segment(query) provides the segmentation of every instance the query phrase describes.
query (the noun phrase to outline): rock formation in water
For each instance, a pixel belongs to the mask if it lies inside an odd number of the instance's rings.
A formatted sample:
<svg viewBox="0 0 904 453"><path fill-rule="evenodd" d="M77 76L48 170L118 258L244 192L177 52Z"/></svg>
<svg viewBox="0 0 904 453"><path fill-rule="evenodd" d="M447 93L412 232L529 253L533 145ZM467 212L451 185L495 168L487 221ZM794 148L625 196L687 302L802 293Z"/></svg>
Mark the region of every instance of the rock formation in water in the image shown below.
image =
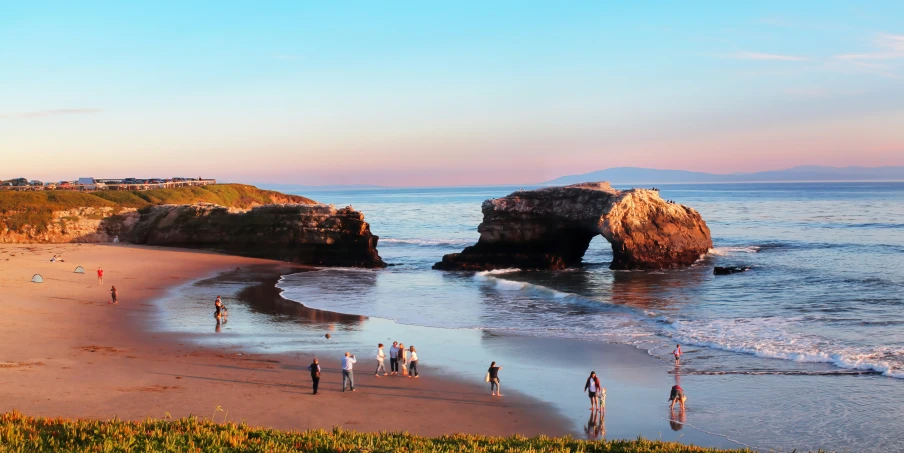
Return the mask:
<svg viewBox="0 0 904 453"><path fill-rule="evenodd" d="M714 269L714 275L729 275L731 274L745 272L751 269L751 266L727 266L729 267L715 266Z"/></svg>
<svg viewBox="0 0 904 453"><path fill-rule="evenodd" d="M433 268L443 270L486 270L506 268L539 269L560 269L579 264L592 239L600 234L611 243L613 254L612 269L659 269L693 264L712 247L710 231L698 212L691 208L662 200L657 191L644 189L614 190L607 182L582 184L515 192L506 197L485 201L482 206L483 221L478 228L480 237L476 245L465 248L461 253L447 254Z"/></svg>

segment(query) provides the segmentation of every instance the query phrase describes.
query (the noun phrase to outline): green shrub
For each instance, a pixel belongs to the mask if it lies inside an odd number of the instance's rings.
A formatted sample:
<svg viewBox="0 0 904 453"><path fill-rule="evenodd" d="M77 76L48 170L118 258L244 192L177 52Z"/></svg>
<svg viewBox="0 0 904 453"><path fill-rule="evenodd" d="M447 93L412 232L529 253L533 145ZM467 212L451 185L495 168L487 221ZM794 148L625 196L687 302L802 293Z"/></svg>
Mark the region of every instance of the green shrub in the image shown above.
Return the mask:
<svg viewBox="0 0 904 453"><path fill-rule="evenodd" d="M168 421L149 419L141 422L80 420L25 417L16 411L0 415L0 452L54 452L58 451L77 452L179 451L206 452L343 452L430 452L443 453L473 452L490 453L501 452L670 453L697 452L740 452L749 450L721 450L674 443L641 439L633 440L587 441L564 437L554 438L542 436L531 438L520 436L498 437L458 434L430 438L410 435L406 433L360 433L336 428L332 430L286 431L251 427L245 424L229 423L217 423L192 417Z"/></svg>

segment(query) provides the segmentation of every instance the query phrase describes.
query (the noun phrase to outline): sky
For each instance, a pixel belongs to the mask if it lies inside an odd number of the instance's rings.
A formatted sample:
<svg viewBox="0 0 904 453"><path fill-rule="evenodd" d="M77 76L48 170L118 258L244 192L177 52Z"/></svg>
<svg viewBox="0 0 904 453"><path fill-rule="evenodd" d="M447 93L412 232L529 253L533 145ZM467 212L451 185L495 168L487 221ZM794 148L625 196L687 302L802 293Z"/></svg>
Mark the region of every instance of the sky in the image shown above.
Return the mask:
<svg viewBox="0 0 904 453"><path fill-rule="evenodd" d="M22 176L46 181L91 176L99 178L201 176L236 182L305 184L373 184L399 186L524 184L614 167L631 166L727 173L778 169L798 165L904 165L904 2L765 1L749 2L502 2L199 2L17 2L0 0L0 180Z"/></svg>

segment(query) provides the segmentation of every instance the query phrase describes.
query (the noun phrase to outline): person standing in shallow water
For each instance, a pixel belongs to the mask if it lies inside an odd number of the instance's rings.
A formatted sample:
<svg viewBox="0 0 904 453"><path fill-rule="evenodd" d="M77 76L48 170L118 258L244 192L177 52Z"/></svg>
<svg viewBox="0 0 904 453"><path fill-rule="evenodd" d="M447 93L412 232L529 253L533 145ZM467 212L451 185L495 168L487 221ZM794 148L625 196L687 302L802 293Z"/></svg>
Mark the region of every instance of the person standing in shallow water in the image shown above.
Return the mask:
<svg viewBox="0 0 904 453"><path fill-rule="evenodd" d="M680 344L676 344L676 348L673 352L674 357L675 359L675 363L676 365L680 364L680 357L682 354Z"/></svg>
<svg viewBox="0 0 904 453"><path fill-rule="evenodd" d="M586 381L584 391L588 392L591 402L591 411L598 411L600 408L600 404L597 393L601 391L601 387L599 379L594 371L592 371Z"/></svg>
<svg viewBox="0 0 904 453"><path fill-rule="evenodd" d="M312 381L313 387L313 394L316 395L318 394L318 390L320 378L321 369L317 358L314 358L312 364L308 368L311 374Z"/></svg>
<svg viewBox="0 0 904 453"><path fill-rule="evenodd" d="M685 410L685 402L687 398L684 393L682 388L677 384L671 388L669 400L671 405L669 406L670 412L673 410L675 403L679 403L680 410L683 411Z"/></svg>
<svg viewBox="0 0 904 453"><path fill-rule="evenodd" d="M494 360L490 365L488 372L488 378L491 385L491 396L502 396L501 392L499 375L498 374L503 367L497 366Z"/></svg>

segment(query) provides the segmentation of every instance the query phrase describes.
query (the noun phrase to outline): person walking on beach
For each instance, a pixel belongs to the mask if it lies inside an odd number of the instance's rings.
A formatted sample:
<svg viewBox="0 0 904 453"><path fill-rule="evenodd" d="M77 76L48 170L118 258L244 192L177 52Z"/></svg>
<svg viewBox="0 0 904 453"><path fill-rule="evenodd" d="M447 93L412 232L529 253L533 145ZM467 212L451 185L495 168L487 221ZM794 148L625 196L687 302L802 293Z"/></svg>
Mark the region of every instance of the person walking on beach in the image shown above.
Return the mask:
<svg viewBox="0 0 904 453"><path fill-rule="evenodd" d="M114 304L118 304L118 292L115 287L116 286L112 286L110 291L111 293L111 299L110 303Z"/></svg>
<svg viewBox="0 0 904 453"><path fill-rule="evenodd" d="M679 403L680 408L681 412L685 410L685 405L686 397L683 390L680 386L676 384L671 388L669 400L670 402L669 410L672 411L676 402Z"/></svg>
<svg viewBox="0 0 904 453"><path fill-rule="evenodd" d="M98 267L97 271L98 285L101 286L103 285L103 278L104 272L102 268L100 267Z"/></svg>
<svg viewBox="0 0 904 453"><path fill-rule="evenodd" d="M392 376L398 374L398 342L394 341L390 349L390 364L391 368L390 372Z"/></svg>
<svg viewBox="0 0 904 453"><path fill-rule="evenodd" d="M415 347L412 345L409 349L409 356L408 360L409 364L409 378L413 377L418 378L419 376L417 367L417 363L418 359Z"/></svg>
<svg viewBox="0 0 904 453"><path fill-rule="evenodd" d="M378 350L376 358L378 363L375 373L375 377L380 377L381 370L384 376L387 375L385 370L384 361L385 355L383 349L384 344L380 343L378 345Z"/></svg>
<svg viewBox="0 0 904 453"><path fill-rule="evenodd" d="M353 377L353 365L356 361L355 356L350 354L349 352L345 352L345 354L341 361L342 367L342 378L343 376L342 391L345 392L346 390L346 384L350 389L350 391L355 392Z"/></svg>
<svg viewBox="0 0 904 453"><path fill-rule="evenodd" d="M320 378L321 369L317 358L314 358L312 364L308 368L309 372L310 370L313 386L313 394L316 395L318 394L318 390Z"/></svg>
<svg viewBox="0 0 904 453"><path fill-rule="evenodd" d="M497 366L495 361L492 361L487 372L486 380L491 384L491 396L502 396L501 391L500 384L500 380L498 374L503 367Z"/></svg>
<svg viewBox="0 0 904 453"><path fill-rule="evenodd" d="M407 352L403 343L399 343L398 359L400 371L402 376L408 376L408 370L407 365L408 357Z"/></svg>
<svg viewBox="0 0 904 453"><path fill-rule="evenodd" d="M680 357L682 354L680 344L676 344L676 349L672 352L674 356L675 360L675 364L678 365L680 361Z"/></svg>
<svg viewBox="0 0 904 453"><path fill-rule="evenodd" d="M588 392L591 402L591 411L598 411L600 408L600 403L597 397L597 393L601 390L601 387L599 379L594 371L592 371L586 381L584 391Z"/></svg>

